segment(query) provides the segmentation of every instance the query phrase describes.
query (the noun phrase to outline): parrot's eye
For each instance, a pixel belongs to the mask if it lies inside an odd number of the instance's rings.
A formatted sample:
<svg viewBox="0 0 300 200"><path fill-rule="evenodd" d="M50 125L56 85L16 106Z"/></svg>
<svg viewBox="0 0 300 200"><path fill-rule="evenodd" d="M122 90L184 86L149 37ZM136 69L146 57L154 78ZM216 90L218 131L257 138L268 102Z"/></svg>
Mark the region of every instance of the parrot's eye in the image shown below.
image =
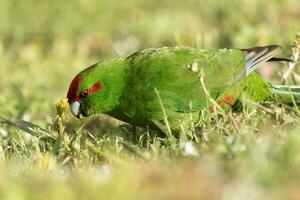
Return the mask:
<svg viewBox="0 0 300 200"><path fill-rule="evenodd" d="M86 89L81 92L80 97L85 97L94 93L102 87L101 83L99 82L95 82L97 83L94 83L91 87Z"/></svg>
<svg viewBox="0 0 300 200"><path fill-rule="evenodd" d="M86 97L87 96L89 92L88 93L88 89L86 89L82 91L81 95L82 97Z"/></svg>

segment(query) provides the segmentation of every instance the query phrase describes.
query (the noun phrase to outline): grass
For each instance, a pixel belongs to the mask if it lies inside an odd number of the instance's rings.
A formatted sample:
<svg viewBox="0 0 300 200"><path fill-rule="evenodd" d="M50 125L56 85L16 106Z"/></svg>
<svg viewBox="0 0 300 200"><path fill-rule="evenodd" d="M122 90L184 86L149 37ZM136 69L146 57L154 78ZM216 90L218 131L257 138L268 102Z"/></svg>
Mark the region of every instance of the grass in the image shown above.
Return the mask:
<svg viewBox="0 0 300 200"><path fill-rule="evenodd" d="M177 141L171 135L163 138L153 137L153 131L138 129L139 140L134 141L132 127L106 116L97 116L81 120L75 119L59 100L65 96L70 82L75 74L91 64L108 58L127 55L137 50L152 47L183 45L202 48L245 47L275 43L284 46L282 56L291 57L295 35L300 29L300 3L296 0L252 1L254 0L206 1L186 0L184 4L178 0L156 1L125 0L120 2L104 0L70 1L5 0L0 2L0 179L0 199L6 200L23 199L299 199L300 136L299 111L293 106L289 106L276 102L254 105L240 112L215 113L203 112L202 117L203 124L194 131L182 134ZM260 72L268 81L281 83L283 74L287 71L288 66L271 64L262 68ZM297 62L285 82L299 84Z"/></svg>

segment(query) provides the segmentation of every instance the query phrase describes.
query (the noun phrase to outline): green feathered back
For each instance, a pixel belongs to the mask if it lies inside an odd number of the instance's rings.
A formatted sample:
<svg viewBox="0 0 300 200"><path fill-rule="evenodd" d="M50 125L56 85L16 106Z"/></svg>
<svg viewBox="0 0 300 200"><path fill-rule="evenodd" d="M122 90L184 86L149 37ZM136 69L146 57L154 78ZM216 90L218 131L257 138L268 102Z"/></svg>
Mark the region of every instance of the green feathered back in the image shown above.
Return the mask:
<svg viewBox="0 0 300 200"><path fill-rule="evenodd" d="M153 120L162 121L163 117L162 109L157 98L160 98L169 120L171 124L176 124L177 120L182 118L182 114L199 111L210 106L211 102L208 100L208 96L214 99L222 97L232 86L237 84L244 76L245 72L244 67L245 55L243 51L239 50L230 50L224 49L215 51L207 50L199 50L187 48L180 48L175 48L148 49L130 56L125 60L127 67L126 73L128 76L128 81L120 101L121 105L113 112L115 116L129 121L140 122L137 124L143 124ZM203 76L205 88L209 91L209 95L206 94L200 81ZM155 93L155 89L158 91L159 95Z"/></svg>

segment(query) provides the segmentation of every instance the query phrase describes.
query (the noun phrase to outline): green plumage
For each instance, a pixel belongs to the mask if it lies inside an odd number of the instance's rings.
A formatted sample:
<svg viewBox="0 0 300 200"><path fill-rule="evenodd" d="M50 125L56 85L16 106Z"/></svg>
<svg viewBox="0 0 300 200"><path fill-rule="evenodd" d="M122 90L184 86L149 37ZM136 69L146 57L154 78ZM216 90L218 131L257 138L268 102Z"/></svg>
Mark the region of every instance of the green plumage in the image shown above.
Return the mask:
<svg viewBox="0 0 300 200"><path fill-rule="evenodd" d="M222 96L225 91L239 79L241 78L244 72L243 61L244 63L244 55L241 51L235 50L207 51L184 48L165 48L163 49L152 49L137 53L127 58L124 65L127 66L126 72L128 79L123 95L121 96L120 103L112 113L113 117L120 118L120 113L125 117L125 121L136 124L140 126L150 125L152 127L159 124L165 124L162 108L165 110L170 124L173 129L178 129L178 125L184 123L191 112L198 112L203 109L210 107L211 103L201 85L199 77L203 76L205 81L205 85L210 92L211 97L215 99ZM219 74L215 79L207 78L215 75ZM220 72L221 70L229 76L223 76ZM161 98L162 105L158 102ZM156 88L158 93L154 92ZM193 65L195 69L192 69Z"/></svg>
<svg viewBox="0 0 300 200"><path fill-rule="evenodd" d="M126 58L121 58L93 65L79 74L80 81L74 95L80 96L81 92L85 89L90 87L96 82L101 83L101 89L85 97L80 97L80 113L84 115L89 115L99 113L105 113L123 121L143 127L158 128L164 130L167 122L172 129L176 130L180 129L180 124L184 126L191 121L191 115L193 123L198 123L199 113L202 110L211 108L214 101L221 102L224 97L229 97L230 102L224 102L229 105L233 105L241 96L246 96L251 100L258 102L263 101L272 97L269 88L270 86L264 81L254 72L246 76L248 72L253 70L256 65L255 60L263 57L252 57L248 50L233 49L209 50L198 50L196 49L175 47L172 48L148 49L134 54ZM271 56L265 52L262 62L269 60ZM276 50L272 52L272 56L279 50L272 47L267 51ZM72 93L71 86L68 95ZM263 52L260 48L258 52ZM68 102L72 103L72 99Z"/></svg>

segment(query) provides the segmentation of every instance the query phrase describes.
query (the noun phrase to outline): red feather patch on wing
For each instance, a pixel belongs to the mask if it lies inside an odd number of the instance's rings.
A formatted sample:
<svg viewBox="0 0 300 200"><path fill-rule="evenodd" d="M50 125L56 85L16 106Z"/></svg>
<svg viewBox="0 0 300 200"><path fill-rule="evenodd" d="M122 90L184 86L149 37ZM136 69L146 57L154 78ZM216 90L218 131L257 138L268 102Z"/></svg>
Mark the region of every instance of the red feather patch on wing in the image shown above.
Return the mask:
<svg viewBox="0 0 300 200"><path fill-rule="evenodd" d="M225 96L221 99L216 102L220 105L226 104L229 105L233 105L234 101L234 100L233 96L227 95L229 96Z"/></svg>
<svg viewBox="0 0 300 200"><path fill-rule="evenodd" d="M78 95L77 94L78 87L81 79L81 76L79 75L77 75L72 81L69 88L67 95L68 101L70 103L80 99L80 96Z"/></svg>
<svg viewBox="0 0 300 200"><path fill-rule="evenodd" d="M226 95L228 96L225 96L222 98L216 101L217 104L221 106L222 105L226 105L224 104L232 106L234 103L234 97L230 95ZM214 105L212 105L209 109L210 112L214 112L212 111L216 110L216 106Z"/></svg>

